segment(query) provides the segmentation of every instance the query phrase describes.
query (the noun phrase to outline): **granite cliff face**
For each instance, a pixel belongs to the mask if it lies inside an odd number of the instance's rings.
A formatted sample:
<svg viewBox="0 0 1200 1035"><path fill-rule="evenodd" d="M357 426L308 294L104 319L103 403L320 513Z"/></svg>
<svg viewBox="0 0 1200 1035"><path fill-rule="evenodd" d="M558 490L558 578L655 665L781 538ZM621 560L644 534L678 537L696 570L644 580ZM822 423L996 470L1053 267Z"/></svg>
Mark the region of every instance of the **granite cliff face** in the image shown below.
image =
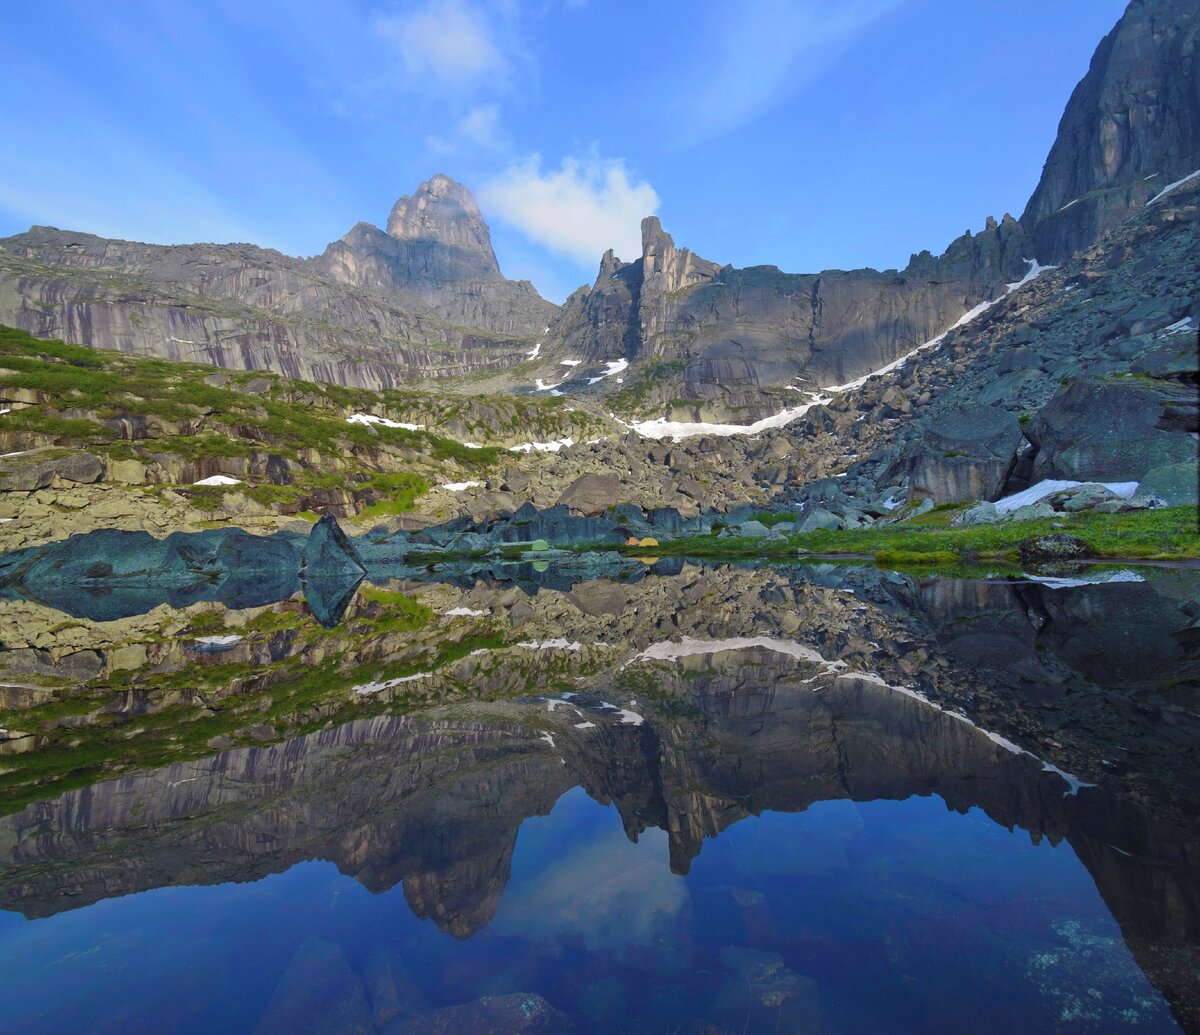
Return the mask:
<svg viewBox="0 0 1200 1035"><path fill-rule="evenodd" d="M387 233L361 223L317 259L301 259L245 244L146 245L43 227L0 241L0 321L42 337L236 369L269 370L304 379L370 388L391 387L409 378L466 373L515 363L557 310L525 282L506 281L499 272L487 232L469 191L442 175L395 205Z"/></svg>
<svg viewBox="0 0 1200 1035"><path fill-rule="evenodd" d="M715 264L678 247L654 216L642 223L642 257L624 264L610 251L603 257L595 284L572 295L550 332L548 352L592 361L640 360L644 368L666 364L668 395L682 396L697 418L712 409L753 419L780 407L764 390L796 383L805 388L841 384L879 368L937 335L978 304L995 297L1027 271L1028 242L1023 227L1009 215L999 224L990 218L984 231L957 238L939 258L922 251L901 271L827 271L816 274L788 274L771 265L741 269Z"/></svg>
<svg viewBox="0 0 1200 1035"><path fill-rule="evenodd" d="M1169 184L1200 169L1200 10L1189 0L1132 0L1123 17L1097 48L1087 73L1071 95L1039 182L1021 219L1033 236L1039 261L1055 264L1094 242L1103 232L1134 213Z"/></svg>
<svg viewBox="0 0 1200 1035"><path fill-rule="evenodd" d="M386 233L371 224L357 223L344 237L330 245L314 262L340 283L382 291L416 295L439 316L465 326L485 328L501 334L539 335L558 309L542 299L528 281L510 282L502 276L491 244L490 232L472 195L464 186L440 173L421 185L414 195L399 198L389 216Z"/></svg>

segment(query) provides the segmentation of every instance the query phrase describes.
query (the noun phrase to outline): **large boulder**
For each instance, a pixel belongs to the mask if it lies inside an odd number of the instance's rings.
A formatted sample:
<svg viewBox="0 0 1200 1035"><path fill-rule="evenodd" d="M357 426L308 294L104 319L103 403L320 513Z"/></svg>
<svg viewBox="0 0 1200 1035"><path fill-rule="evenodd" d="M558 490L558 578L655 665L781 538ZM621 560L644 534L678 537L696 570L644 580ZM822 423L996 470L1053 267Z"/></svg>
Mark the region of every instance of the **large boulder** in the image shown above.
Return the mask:
<svg viewBox="0 0 1200 1035"><path fill-rule="evenodd" d="M1146 473L1139 487L1140 493L1158 497L1170 504L1195 504L1200 501L1200 470L1195 458L1187 461L1156 467Z"/></svg>
<svg viewBox="0 0 1200 1035"><path fill-rule="evenodd" d="M1032 480L1063 479L1082 481L1141 481L1147 473L1156 468L1194 460L1196 445L1191 433L1200 430L1200 411L1194 386L1142 377L1126 377L1107 381L1079 382L1060 391L1040 410L1025 432L1037 450L1033 463Z"/></svg>
<svg viewBox="0 0 1200 1035"><path fill-rule="evenodd" d="M98 457L87 453L54 454L45 455L35 452L10 458L0 458L0 491L31 491L70 484L91 484L99 481L105 476L105 465Z"/></svg>
<svg viewBox="0 0 1200 1035"><path fill-rule="evenodd" d="M357 552L333 516L327 514L320 519L313 528L305 545L302 556L306 579L338 577L350 574L361 576L365 573L365 567Z"/></svg>
<svg viewBox="0 0 1200 1035"><path fill-rule="evenodd" d="M943 415L926 430L922 440L914 452L911 469L911 498L927 498L937 503L973 499L990 499L999 495L1015 462L1016 451L1023 438L1017 416L1007 411L990 407L964 405Z"/></svg>
<svg viewBox="0 0 1200 1035"><path fill-rule="evenodd" d="M594 517L604 515L609 507L624 501L621 479L615 475L584 474L579 477L565 490L557 501L558 505L567 507L572 511L583 516Z"/></svg>

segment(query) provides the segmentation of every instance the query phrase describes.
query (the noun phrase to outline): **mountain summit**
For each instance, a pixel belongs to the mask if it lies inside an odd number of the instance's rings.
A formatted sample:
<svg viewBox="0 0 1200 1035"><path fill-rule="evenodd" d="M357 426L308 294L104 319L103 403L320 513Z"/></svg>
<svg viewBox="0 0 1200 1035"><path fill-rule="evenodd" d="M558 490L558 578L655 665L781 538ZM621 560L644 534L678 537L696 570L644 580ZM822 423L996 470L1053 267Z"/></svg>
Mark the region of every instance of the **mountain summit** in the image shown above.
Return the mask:
<svg viewBox="0 0 1200 1035"><path fill-rule="evenodd" d="M1200 44L1200 9L1193 0L1132 0L1121 19L1097 47L1088 70L1068 101L1039 182L1020 221L1033 233L1039 262L1057 263L1091 244L1106 230L1129 217L1166 186L1200 169L1200 79L1196 57Z"/></svg>

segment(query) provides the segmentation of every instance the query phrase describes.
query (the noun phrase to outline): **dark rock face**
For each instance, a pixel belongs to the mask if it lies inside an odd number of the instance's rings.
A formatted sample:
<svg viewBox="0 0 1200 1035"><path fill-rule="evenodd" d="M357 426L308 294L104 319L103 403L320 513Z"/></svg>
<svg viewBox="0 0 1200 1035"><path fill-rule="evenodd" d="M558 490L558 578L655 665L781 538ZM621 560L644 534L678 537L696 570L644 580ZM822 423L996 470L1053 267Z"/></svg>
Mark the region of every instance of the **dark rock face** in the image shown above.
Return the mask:
<svg viewBox="0 0 1200 1035"><path fill-rule="evenodd" d="M1153 469L1195 460L1196 443L1191 433L1200 431L1200 405L1194 387L1174 382L1132 378L1111 381L1075 383L1053 397L1028 426L1026 434L1036 448L1032 479L1061 478L1076 480L1137 481Z"/></svg>
<svg viewBox="0 0 1200 1035"><path fill-rule="evenodd" d="M1026 235L1011 216L975 235L965 234L936 259L927 252L914 255L905 271L828 271L818 274L786 274L771 265L738 269L704 260L677 246L654 217L643 220L643 255L633 263L623 263L610 252L604 256L594 287L571 296L551 331L552 349L593 363L625 357L664 369L670 393L694 401L698 417L709 404L728 412L731 406L753 419L779 407L762 389L781 387L799 378L804 387L841 384L886 364L939 334L979 302L993 298L1025 272Z"/></svg>
<svg viewBox="0 0 1200 1035"><path fill-rule="evenodd" d="M992 499L999 495L1013 467L1017 448L1023 438L1017 416L1004 410L987 407L963 407L946 414L934 425L927 429L920 445L913 455L911 481L913 496L940 502L971 499Z"/></svg>
<svg viewBox="0 0 1200 1035"><path fill-rule="evenodd" d="M1200 168L1200 9L1190 0L1133 0L1120 21L1097 48L1088 71L1070 98L1040 180L1021 219L1032 234L1040 262L1055 263L1090 245L1101 233L1129 216L1167 185Z"/></svg>

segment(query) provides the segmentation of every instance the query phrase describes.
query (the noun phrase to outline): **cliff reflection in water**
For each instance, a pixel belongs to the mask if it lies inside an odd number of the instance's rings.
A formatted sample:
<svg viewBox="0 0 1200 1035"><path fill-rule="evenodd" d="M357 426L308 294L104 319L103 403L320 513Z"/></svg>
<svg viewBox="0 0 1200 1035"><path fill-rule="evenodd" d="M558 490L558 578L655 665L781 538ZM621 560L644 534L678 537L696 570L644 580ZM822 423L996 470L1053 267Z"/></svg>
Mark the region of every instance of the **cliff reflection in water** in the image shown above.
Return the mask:
<svg viewBox="0 0 1200 1035"><path fill-rule="evenodd" d="M547 591L552 574L528 572L522 585L458 571L428 589L443 613L449 604L504 621L522 639L454 658L443 670L357 697L392 703L386 711L262 746L240 746L203 758L129 773L28 805L0 820L0 907L41 918L156 887L255 881L313 859L327 860L376 895L400 884L411 910L457 940L469 939L492 924L503 900L522 823L551 811L573 787L616 810L630 840L662 830L672 873L687 875L707 840L766 812L801 813L824 801L901 801L935 794L959 814L979 809L995 824L1069 846L1090 874L1138 964L1189 1031L1200 1023L1195 975L1200 964L1200 861L1196 619L1200 614L1200 579L1183 571L1146 572L1147 581L1074 586L911 578L865 570L808 567L761 571L680 564L674 573L615 581L566 579ZM412 705L410 690L442 681L445 700Z"/></svg>

